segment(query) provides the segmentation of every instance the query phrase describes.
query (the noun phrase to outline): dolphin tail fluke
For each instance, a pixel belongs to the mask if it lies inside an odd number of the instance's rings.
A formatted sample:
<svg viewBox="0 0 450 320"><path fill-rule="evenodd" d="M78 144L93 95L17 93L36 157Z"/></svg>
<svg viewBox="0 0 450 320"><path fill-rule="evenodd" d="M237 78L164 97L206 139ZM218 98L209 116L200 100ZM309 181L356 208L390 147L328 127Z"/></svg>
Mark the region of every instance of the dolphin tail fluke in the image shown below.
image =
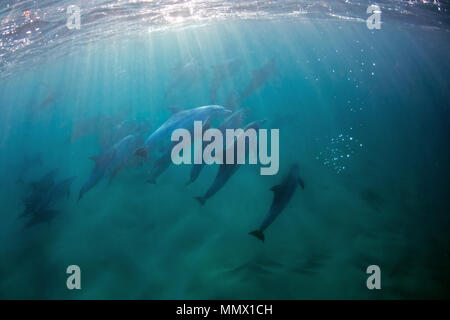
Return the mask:
<svg viewBox="0 0 450 320"><path fill-rule="evenodd" d="M134 155L136 155L140 157L147 158L147 153L146 149L142 147L142 148L137 149L134 153Z"/></svg>
<svg viewBox="0 0 450 320"><path fill-rule="evenodd" d="M196 200L200 202L199 203L203 206L205 204L206 200L204 197L198 196L200 197L195 197Z"/></svg>
<svg viewBox="0 0 450 320"><path fill-rule="evenodd" d="M249 233L249 234L254 236L263 242L264 242L264 235L262 231L260 230L256 230Z"/></svg>

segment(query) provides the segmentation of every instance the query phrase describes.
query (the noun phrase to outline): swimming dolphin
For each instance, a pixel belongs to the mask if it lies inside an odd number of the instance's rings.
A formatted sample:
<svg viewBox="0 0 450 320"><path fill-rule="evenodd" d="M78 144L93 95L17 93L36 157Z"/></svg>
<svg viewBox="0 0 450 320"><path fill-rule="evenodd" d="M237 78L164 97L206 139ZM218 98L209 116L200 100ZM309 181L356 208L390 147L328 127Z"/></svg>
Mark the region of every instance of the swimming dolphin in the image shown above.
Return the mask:
<svg viewBox="0 0 450 320"><path fill-rule="evenodd" d="M53 169L46 174L40 179L36 181L30 183L30 188L32 192L36 192L43 191L47 190L54 185L54 181L58 171L58 169Z"/></svg>
<svg viewBox="0 0 450 320"><path fill-rule="evenodd" d="M150 125L150 121L148 120L127 119L119 122L111 127L107 127L101 132L99 134L98 140L100 144L102 150L106 150L125 137L129 135L140 135L148 132Z"/></svg>
<svg viewBox="0 0 450 320"><path fill-rule="evenodd" d="M155 162L151 171L150 172L150 176L147 182L152 184L156 184L156 179L170 166L171 162L171 152L167 151L157 160Z"/></svg>
<svg viewBox="0 0 450 320"><path fill-rule="evenodd" d="M143 140L140 136L129 135L121 140L103 154L95 157L90 157L91 160L95 161L95 166L87 182L82 187L79 194L78 201L83 197L83 195L96 185L101 180L106 176L109 176L110 181L118 174L120 170L133 163L132 151L135 150L137 146L141 145Z"/></svg>
<svg viewBox="0 0 450 320"><path fill-rule="evenodd" d="M197 199L201 205L204 205L207 199L208 199L217 193L228 181L234 174L240 166L237 162L237 145L236 141L225 150L224 159L225 161L226 157L227 150L234 148L234 164L228 164L224 161L220 166L214 181L207 191L204 196L195 197L196 201ZM244 131L251 128L257 130L261 127L259 126L265 121L254 121L245 127ZM249 152L248 143L246 143L246 155Z"/></svg>
<svg viewBox="0 0 450 320"><path fill-rule="evenodd" d="M217 129L221 132L224 137L226 133L226 129L236 129L241 127L245 115L250 111L246 109L242 109L235 112L228 117L221 123ZM205 164L203 161L201 164L194 164L191 169L190 174L190 178L186 185L193 183L197 179ZM202 151L204 148L210 142L203 142ZM223 147L226 149L226 146Z"/></svg>
<svg viewBox="0 0 450 320"><path fill-rule="evenodd" d="M50 222L58 213L59 215L59 211L51 209L47 209L45 210L40 212L32 216L32 217L25 225L26 229L40 223L46 222Z"/></svg>
<svg viewBox="0 0 450 320"><path fill-rule="evenodd" d="M298 185L300 185L303 190L305 186L303 181L299 175L299 169L298 165L294 164L290 169L289 173L283 180L281 184L272 187L270 190L274 192L274 196L269 212L258 229L249 233L249 234L254 236L264 242L264 232L272 223L284 209L291 199Z"/></svg>
<svg viewBox="0 0 450 320"><path fill-rule="evenodd" d="M212 120L217 117L228 115L231 111L219 105L209 105L181 111L175 113L162 125L148 137L143 146L134 152L137 155L146 158L150 149L161 147L161 146L166 147L171 143L171 138L172 132L176 129L183 128L192 131L194 126L194 121L200 121L205 122L209 119Z"/></svg>
<svg viewBox="0 0 450 320"><path fill-rule="evenodd" d="M241 101L257 90L265 84L270 77L274 74L276 70L275 59L273 58L267 62L259 69L253 71L252 79L247 87L240 96L239 100Z"/></svg>
<svg viewBox="0 0 450 320"><path fill-rule="evenodd" d="M56 169L49 172L37 181L30 183L30 191L29 195L25 198L23 202L25 206L24 212L19 216L22 217L26 216L34 212L39 205L41 200L49 191L53 187L55 183L55 177L58 169Z"/></svg>
<svg viewBox="0 0 450 320"><path fill-rule="evenodd" d="M176 90L177 88L182 87L188 88L192 86L201 76L200 65L196 60L193 59L184 64L180 64L174 68L173 73L173 77L165 93L164 97L166 98Z"/></svg>
<svg viewBox="0 0 450 320"><path fill-rule="evenodd" d="M88 135L90 135L107 131L125 119L126 113L125 111L117 114L109 115L100 114L93 116L87 118L79 121L74 122L72 126L72 130L70 140L70 142L73 142Z"/></svg>
<svg viewBox="0 0 450 320"><path fill-rule="evenodd" d="M66 196L70 196L70 187L76 177L72 177L63 180L55 184L44 194L42 196L33 209L33 214L31 220L25 225L28 227L41 222L48 221L54 216L57 212L51 209L52 205Z"/></svg>
<svg viewBox="0 0 450 320"><path fill-rule="evenodd" d="M211 103L215 103L217 91L225 80L230 77L237 73L241 69L242 65L242 61L239 59L231 59L222 64L217 65L213 66L214 73L212 78L210 91Z"/></svg>

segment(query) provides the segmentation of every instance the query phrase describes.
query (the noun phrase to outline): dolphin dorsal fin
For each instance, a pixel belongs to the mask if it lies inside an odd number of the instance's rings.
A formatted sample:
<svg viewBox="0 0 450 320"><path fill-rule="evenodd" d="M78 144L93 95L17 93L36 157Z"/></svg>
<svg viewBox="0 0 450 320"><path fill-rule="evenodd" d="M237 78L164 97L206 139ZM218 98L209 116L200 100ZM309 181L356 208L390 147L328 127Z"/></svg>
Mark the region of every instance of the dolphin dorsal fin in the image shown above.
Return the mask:
<svg viewBox="0 0 450 320"><path fill-rule="evenodd" d="M174 115L180 112L181 110L179 108L171 107L166 108L173 114L171 115Z"/></svg>
<svg viewBox="0 0 450 320"><path fill-rule="evenodd" d="M270 189L270 191L277 192L279 189L280 191L281 185L276 185L274 186Z"/></svg>

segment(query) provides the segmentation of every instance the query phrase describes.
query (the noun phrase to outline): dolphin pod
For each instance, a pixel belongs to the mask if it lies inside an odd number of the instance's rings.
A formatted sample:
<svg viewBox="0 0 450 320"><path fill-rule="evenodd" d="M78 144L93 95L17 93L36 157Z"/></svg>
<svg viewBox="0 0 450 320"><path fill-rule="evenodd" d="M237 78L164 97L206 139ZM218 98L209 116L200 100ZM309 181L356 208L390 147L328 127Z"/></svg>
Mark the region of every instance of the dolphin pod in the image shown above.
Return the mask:
<svg viewBox="0 0 450 320"><path fill-rule="evenodd" d="M217 129L224 135L227 129L238 129L242 127L249 110L239 108L243 100L260 89L276 72L275 60L271 59L253 73L248 85L241 91L232 90L228 95L224 106L213 104L179 111L173 108L169 119L153 130L144 141L143 134L150 131L151 121L127 120L124 113L107 116L94 116L84 121L73 124L70 140L74 142L91 134L98 134L98 141L101 147L101 154L91 158L95 163L94 167L79 191L78 200L105 178L111 180L122 170L151 157L157 156L153 162L147 182L156 184L156 180L171 164L171 150L175 143L171 141L172 132L177 129L185 129L192 133L195 120L204 123L203 130L207 130L217 118ZM24 200L25 209L20 217L29 217L26 228L44 222L50 222L58 213L54 206L69 195L74 177L56 181L57 170L52 170L40 179L30 184L30 193ZM304 190L305 185L299 174L298 165L293 165L280 184L269 189L273 192L273 200L266 215L258 228L249 234L264 242L266 230L284 210L294 195L299 184ZM220 191L235 174L242 164L237 164L236 140L222 147L225 155L233 149L235 159L233 164L224 163L218 166L216 176L204 194L194 198L202 205ZM233 77L241 70L242 61L238 59L231 59L214 66L209 95L211 103L216 103L219 90L226 85L225 81ZM193 60L177 69L173 80L165 93L166 98L181 85L189 85L198 76L199 64ZM197 180L206 163L202 162L191 167L188 185ZM251 129L258 130L264 121L254 121L246 125L244 130ZM51 95L41 105L53 103ZM38 163L40 159L28 161ZM246 157L249 151L247 146Z"/></svg>

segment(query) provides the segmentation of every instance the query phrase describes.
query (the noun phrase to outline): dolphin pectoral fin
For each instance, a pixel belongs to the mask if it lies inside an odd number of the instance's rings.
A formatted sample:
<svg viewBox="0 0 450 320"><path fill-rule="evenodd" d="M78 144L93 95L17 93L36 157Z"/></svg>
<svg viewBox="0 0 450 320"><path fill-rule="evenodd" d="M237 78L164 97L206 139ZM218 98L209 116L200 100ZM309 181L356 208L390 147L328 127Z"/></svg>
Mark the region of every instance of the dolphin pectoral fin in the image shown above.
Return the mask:
<svg viewBox="0 0 450 320"><path fill-rule="evenodd" d="M265 237L264 236L263 232L260 230L256 230L249 233L249 234L254 236L263 242L264 242Z"/></svg>
<svg viewBox="0 0 450 320"><path fill-rule="evenodd" d="M140 157L147 158L147 152L145 148L144 147L137 149L134 153L134 155L136 155Z"/></svg>
<svg viewBox="0 0 450 320"><path fill-rule="evenodd" d="M304 181L299 177L298 180L299 185L302 187L303 190L305 187Z"/></svg>
<svg viewBox="0 0 450 320"><path fill-rule="evenodd" d="M196 200L200 202L199 203L203 206L205 204L206 200L204 197L198 196L200 197L195 197Z"/></svg>

